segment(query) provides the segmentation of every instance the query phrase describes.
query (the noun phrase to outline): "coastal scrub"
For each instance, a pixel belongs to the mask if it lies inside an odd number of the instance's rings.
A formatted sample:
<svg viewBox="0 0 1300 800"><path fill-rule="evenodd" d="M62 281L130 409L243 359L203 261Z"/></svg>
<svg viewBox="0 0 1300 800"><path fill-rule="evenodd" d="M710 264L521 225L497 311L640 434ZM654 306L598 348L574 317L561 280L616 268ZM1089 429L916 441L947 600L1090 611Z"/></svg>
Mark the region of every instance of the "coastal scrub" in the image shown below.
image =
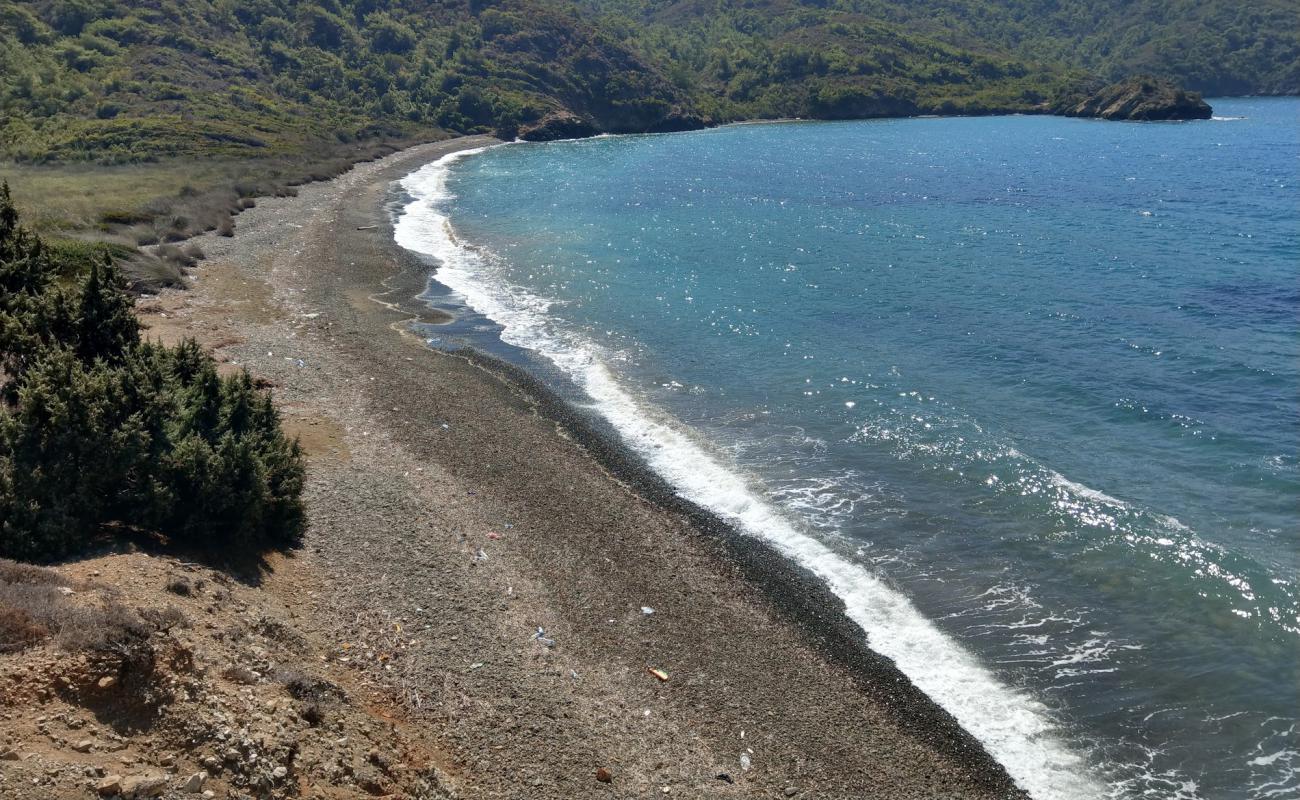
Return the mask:
<svg viewBox="0 0 1300 800"><path fill-rule="evenodd" d="M70 286L59 283L57 266L40 239L21 227L6 185L0 192L0 556L31 560L53 559L76 553L105 531L159 533L174 542L201 547L250 548L293 544L302 531L303 460L297 443L286 438L269 394L256 388L246 372L222 378L213 361L191 340L172 348L142 340L124 282L110 261L91 263L85 278Z"/></svg>

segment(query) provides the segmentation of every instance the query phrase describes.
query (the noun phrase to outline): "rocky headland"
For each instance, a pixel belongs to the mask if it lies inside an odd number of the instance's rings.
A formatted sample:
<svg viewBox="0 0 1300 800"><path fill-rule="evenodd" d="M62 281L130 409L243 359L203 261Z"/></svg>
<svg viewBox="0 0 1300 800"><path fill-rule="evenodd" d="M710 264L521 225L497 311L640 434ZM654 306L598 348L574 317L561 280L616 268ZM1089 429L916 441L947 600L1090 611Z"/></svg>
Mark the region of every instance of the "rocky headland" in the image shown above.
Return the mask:
<svg viewBox="0 0 1300 800"><path fill-rule="evenodd" d="M1164 79L1148 76L1138 76L1100 87L1082 88L1064 94L1052 104L1051 113L1065 116L1127 121L1168 121L1209 119L1213 111L1197 92L1189 92Z"/></svg>

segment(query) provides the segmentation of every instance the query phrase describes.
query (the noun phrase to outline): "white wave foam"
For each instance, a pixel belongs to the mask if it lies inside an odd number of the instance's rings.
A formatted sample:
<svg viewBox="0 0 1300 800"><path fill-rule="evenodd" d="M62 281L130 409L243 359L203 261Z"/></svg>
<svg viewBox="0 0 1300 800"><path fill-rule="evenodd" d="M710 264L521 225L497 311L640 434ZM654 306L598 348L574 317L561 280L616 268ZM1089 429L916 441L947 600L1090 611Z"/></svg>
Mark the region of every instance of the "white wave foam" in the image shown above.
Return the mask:
<svg viewBox="0 0 1300 800"><path fill-rule="evenodd" d="M1075 800L1102 796L1102 789L1085 771L1084 759L1064 745L1046 707L1027 693L998 682L989 670L930 622L909 601L862 566L837 555L824 544L801 531L756 492L746 480L679 427L624 389L601 360L598 347L571 333L557 330L544 315L549 302L494 276L491 264L480 252L460 244L439 205L450 199L447 188L448 168L454 162L478 150L448 155L404 178L400 183L413 198L395 227L397 244L438 259L437 280L457 293L472 308L502 325L501 340L545 355L592 398L596 410L613 425L625 441L685 497L735 524L740 531L765 541L818 577L845 603L848 616L863 629L873 650L893 660L914 684L954 716L1005 767L1016 783L1040 800Z"/></svg>

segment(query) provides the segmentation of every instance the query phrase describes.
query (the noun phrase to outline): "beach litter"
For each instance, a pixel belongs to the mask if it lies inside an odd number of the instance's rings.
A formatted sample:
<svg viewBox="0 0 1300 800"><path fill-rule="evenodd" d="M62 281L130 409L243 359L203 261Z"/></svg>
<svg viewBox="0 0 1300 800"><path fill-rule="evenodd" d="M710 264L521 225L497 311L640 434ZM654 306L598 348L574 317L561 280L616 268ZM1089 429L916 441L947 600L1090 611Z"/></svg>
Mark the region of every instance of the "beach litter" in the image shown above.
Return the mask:
<svg viewBox="0 0 1300 800"><path fill-rule="evenodd" d="M640 609L641 613L646 616L652 615L655 613L655 609L651 607L647 606L641 606Z"/></svg>
<svg viewBox="0 0 1300 800"><path fill-rule="evenodd" d="M669 680L669 676L665 671L654 668L647 668L647 672L660 681L665 682Z"/></svg>
<svg viewBox="0 0 1300 800"><path fill-rule="evenodd" d="M751 768L752 764L750 756L748 752L742 752L739 757L739 761L742 771L747 771Z"/></svg>
<svg viewBox="0 0 1300 800"><path fill-rule="evenodd" d="M555 640L547 637L544 628L539 626L532 638L538 641L547 647L554 647L556 643Z"/></svg>
<svg viewBox="0 0 1300 800"><path fill-rule="evenodd" d="M734 784L734 779L727 773L719 773L716 777L716 779L724 782L730 784Z"/></svg>
<svg viewBox="0 0 1300 800"><path fill-rule="evenodd" d="M596 780L603 783L611 783L613 775L610 770L604 767L596 769L595 776Z"/></svg>
<svg viewBox="0 0 1300 800"><path fill-rule="evenodd" d="M488 556L484 549L480 547L477 551L475 558L476 561L484 561L488 560Z"/></svg>

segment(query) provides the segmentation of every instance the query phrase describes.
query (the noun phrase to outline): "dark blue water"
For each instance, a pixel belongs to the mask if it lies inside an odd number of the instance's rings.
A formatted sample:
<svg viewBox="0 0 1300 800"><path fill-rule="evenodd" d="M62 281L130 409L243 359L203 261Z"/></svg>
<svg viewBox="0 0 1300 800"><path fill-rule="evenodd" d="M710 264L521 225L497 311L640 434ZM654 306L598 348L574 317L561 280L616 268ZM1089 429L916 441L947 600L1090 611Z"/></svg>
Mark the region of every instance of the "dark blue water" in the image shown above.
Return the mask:
<svg viewBox="0 0 1300 800"><path fill-rule="evenodd" d="M406 182L415 198L398 240L442 259L443 303L465 303L485 316L464 327L465 336L491 335L551 358L647 457L683 488L754 529L774 526L769 511L896 594L1048 727L1016 744L977 730L1020 782L1044 796L1300 798L1297 554L1300 550L1300 100L1219 100L1214 121L1178 124L1123 124L1043 117L967 118L738 126L697 133L506 146L423 171ZM864 579L831 565L826 578L847 598ZM1086 775L1076 786L1043 775L1056 768ZM874 646L906 627L869 628ZM1052 742L1040 765L1027 755L1037 740ZM960 686L927 689L959 705ZM863 589L861 614L885 601ZM434 231L447 216L456 238ZM672 473L694 459L709 466Z"/></svg>

